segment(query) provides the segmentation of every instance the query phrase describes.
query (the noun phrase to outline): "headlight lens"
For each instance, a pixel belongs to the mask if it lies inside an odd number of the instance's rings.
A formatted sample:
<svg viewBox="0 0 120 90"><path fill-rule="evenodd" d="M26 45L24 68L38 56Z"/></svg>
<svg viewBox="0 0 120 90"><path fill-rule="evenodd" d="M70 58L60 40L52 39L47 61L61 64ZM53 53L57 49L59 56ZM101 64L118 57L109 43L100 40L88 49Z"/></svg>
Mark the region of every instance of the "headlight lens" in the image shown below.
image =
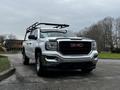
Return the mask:
<svg viewBox="0 0 120 90"><path fill-rule="evenodd" d="M46 50L53 50L53 51L57 50L57 42L55 41L47 41L45 46L46 48Z"/></svg>
<svg viewBox="0 0 120 90"><path fill-rule="evenodd" d="M92 50L97 50L97 45L95 41L93 42L92 43Z"/></svg>

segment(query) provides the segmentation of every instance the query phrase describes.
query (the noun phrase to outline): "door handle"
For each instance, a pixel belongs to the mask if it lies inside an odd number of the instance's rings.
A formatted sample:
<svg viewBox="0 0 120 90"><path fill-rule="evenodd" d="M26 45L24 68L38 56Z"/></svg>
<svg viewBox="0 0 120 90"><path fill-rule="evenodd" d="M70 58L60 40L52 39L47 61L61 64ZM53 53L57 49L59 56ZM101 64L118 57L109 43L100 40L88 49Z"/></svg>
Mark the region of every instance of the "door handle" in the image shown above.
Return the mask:
<svg viewBox="0 0 120 90"><path fill-rule="evenodd" d="M27 45L31 45L33 43L27 43Z"/></svg>

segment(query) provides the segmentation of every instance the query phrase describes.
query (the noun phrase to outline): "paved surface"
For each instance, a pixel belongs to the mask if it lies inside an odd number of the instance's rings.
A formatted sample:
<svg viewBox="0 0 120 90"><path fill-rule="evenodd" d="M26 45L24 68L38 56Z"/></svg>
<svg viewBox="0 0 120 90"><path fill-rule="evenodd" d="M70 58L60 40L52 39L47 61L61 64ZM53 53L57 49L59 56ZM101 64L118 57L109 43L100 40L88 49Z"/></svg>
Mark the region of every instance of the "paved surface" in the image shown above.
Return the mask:
<svg viewBox="0 0 120 90"><path fill-rule="evenodd" d="M99 60L96 70L89 74L83 74L79 71L62 71L56 72L58 71L50 72L49 72L47 76L43 77L39 77L37 76L35 70L34 65L33 63L28 66L24 66L22 63L22 56L19 54L15 54L17 55L8 55L11 61L14 65L16 68L16 73L7 79L1 82L0 83L0 90L120 90L120 60Z"/></svg>

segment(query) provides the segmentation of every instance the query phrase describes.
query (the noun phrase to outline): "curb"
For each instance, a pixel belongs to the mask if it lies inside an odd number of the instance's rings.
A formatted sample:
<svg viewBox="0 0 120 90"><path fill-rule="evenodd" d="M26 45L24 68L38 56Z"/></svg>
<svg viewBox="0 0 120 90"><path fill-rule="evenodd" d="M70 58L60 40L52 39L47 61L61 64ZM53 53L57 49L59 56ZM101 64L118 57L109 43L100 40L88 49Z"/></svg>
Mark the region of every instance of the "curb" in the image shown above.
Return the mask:
<svg viewBox="0 0 120 90"><path fill-rule="evenodd" d="M7 78L12 75L13 75L16 69L15 68L12 64L10 68L6 70L1 73L0 74L0 81L2 81L2 80Z"/></svg>
<svg viewBox="0 0 120 90"><path fill-rule="evenodd" d="M120 60L120 59L116 59L106 58L99 58L99 60Z"/></svg>

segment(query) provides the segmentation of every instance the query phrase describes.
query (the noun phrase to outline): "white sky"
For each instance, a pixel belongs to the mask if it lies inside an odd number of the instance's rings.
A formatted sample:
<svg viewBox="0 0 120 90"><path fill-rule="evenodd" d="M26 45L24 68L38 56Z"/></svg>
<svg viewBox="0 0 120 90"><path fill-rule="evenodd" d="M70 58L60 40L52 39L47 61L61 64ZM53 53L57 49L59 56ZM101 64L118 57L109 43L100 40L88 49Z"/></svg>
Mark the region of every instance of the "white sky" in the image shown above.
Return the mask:
<svg viewBox="0 0 120 90"><path fill-rule="evenodd" d="M27 27L35 22L39 21L40 22L49 22L58 23L62 23L71 24L70 29L74 31L78 31L84 28L85 27L89 26L102 19L108 16L110 16L116 18L120 16L120 0L1 0L0 3L0 34L12 34L16 35L19 39L23 39L25 31L25 27L26 29Z"/></svg>

